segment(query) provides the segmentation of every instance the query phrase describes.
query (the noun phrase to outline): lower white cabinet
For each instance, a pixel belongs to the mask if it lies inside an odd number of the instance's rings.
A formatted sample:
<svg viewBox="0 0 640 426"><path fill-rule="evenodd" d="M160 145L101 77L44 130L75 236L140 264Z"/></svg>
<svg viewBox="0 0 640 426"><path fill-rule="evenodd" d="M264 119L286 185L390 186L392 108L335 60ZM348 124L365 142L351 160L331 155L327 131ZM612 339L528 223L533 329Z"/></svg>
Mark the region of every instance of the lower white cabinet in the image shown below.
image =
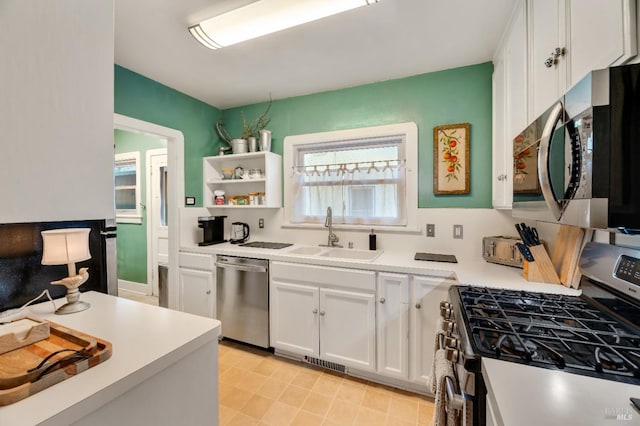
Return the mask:
<svg viewBox="0 0 640 426"><path fill-rule="evenodd" d="M456 284L455 278L423 276L415 276L403 274L379 273L377 283L377 334L378 340L376 373L426 386L427 379L430 374L434 355L436 328L440 313L439 306L440 302L446 300L449 287Z"/></svg>
<svg viewBox="0 0 640 426"><path fill-rule="evenodd" d="M385 273L378 273L377 283L377 372L391 377L407 380L409 376L409 276L405 274Z"/></svg>
<svg viewBox="0 0 640 426"><path fill-rule="evenodd" d="M310 356L365 371L375 371L375 272L292 264L281 262L272 262L270 270L271 279L270 288L270 311L271 345L276 349L296 354Z"/></svg>
<svg viewBox="0 0 640 426"><path fill-rule="evenodd" d="M179 258L179 291L180 295L179 304L179 309L184 312L207 317L215 318L216 298L216 289L215 274L212 255L207 255L191 253L180 253Z"/></svg>
<svg viewBox="0 0 640 426"><path fill-rule="evenodd" d="M432 366L435 348L436 327L440 316L439 302L446 300L449 287L458 283L454 278L449 278L425 276L412 276L409 326L410 330L410 381L426 385Z"/></svg>

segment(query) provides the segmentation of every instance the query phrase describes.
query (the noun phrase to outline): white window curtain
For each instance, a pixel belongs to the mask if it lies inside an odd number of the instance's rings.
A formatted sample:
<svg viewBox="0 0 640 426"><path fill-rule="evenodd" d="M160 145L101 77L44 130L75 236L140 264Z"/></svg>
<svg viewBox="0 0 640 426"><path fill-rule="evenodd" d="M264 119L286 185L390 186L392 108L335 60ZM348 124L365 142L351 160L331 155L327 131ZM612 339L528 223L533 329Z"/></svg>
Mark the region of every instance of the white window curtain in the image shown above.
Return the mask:
<svg viewBox="0 0 640 426"><path fill-rule="evenodd" d="M376 138L304 145L297 148L295 154L295 163L290 172L293 198L290 221L297 224L314 223L323 223L327 207L333 207L333 220L335 224L402 226L407 226L406 194L405 137L395 137L393 138Z"/></svg>

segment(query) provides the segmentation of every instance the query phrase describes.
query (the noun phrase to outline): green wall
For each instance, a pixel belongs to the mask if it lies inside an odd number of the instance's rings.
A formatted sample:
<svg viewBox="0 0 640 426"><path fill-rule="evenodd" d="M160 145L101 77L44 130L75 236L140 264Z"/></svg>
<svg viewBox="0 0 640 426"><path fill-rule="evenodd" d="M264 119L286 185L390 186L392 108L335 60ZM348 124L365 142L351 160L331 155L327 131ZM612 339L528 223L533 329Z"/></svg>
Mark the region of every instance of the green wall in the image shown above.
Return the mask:
<svg viewBox="0 0 640 426"><path fill-rule="evenodd" d="M115 65L115 98L114 109L116 113L181 131L184 135L185 177L185 196L196 196L196 206L202 206L202 157L218 154L219 141L213 125L220 116L220 110L214 107L120 66ZM211 84L221 84L213 79Z"/></svg>
<svg viewBox="0 0 640 426"><path fill-rule="evenodd" d="M118 223L117 253L118 269L118 278L124 280L145 284L148 284L147 269L147 209L142 209L142 224ZM116 129L114 132L115 154L140 151L139 172L140 186L141 190L140 199L142 203L146 203L147 186L146 177L146 152L151 149L166 148L166 141L152 136L128 132Z"/></svg>
<svg viewBox="0 0 640 426"><path fill-rule="evenodd" d="M447 207L490 208L491 204L492 78L493 67L491 62L338 90L274 101L271 109L272 151L281 154L284 136L371 126L411 121L417 123L419 135L418 159L419 163L419 207ZM470 147L471 167L470 185L471 193L467 195L433 195L433 130L434 126L464 122L471 123ZM242 127L240 111L244 112L248 120L253 120L266 108L266 102L221 111L225 126L232 137L239 137Z"/></svg>

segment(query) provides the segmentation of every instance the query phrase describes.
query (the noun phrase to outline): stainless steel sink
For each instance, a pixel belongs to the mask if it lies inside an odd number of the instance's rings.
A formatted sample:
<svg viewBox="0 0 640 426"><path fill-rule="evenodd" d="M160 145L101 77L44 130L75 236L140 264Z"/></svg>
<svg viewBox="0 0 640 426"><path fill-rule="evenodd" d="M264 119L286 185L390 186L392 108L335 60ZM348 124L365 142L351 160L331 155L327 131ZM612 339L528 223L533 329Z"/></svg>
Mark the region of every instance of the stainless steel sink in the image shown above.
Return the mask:
<svg viewBox="0 0 640 426"><path fill-rule="evenodd" d="M355 260L362 260L371 261L378 257L383 252L381 251L362 250L339 248L330 248L325 251L319 254L319 256Z"/></svg>

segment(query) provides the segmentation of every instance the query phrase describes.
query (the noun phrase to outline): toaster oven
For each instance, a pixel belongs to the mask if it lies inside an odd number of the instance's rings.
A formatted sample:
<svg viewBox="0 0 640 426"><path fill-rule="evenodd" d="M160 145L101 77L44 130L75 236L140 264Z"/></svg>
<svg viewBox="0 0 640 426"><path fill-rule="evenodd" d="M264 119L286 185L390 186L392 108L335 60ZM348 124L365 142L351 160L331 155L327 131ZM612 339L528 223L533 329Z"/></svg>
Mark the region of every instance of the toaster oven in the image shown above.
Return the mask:
<svg viewBox="0 0 640 426"><path fill-rule="evenodd" d="M506 236L491 236L482 238L482 257L488 262L521 268L523 268L523 258L516 244L518 243L522 243L522 240L516 237Z"/></svg>

